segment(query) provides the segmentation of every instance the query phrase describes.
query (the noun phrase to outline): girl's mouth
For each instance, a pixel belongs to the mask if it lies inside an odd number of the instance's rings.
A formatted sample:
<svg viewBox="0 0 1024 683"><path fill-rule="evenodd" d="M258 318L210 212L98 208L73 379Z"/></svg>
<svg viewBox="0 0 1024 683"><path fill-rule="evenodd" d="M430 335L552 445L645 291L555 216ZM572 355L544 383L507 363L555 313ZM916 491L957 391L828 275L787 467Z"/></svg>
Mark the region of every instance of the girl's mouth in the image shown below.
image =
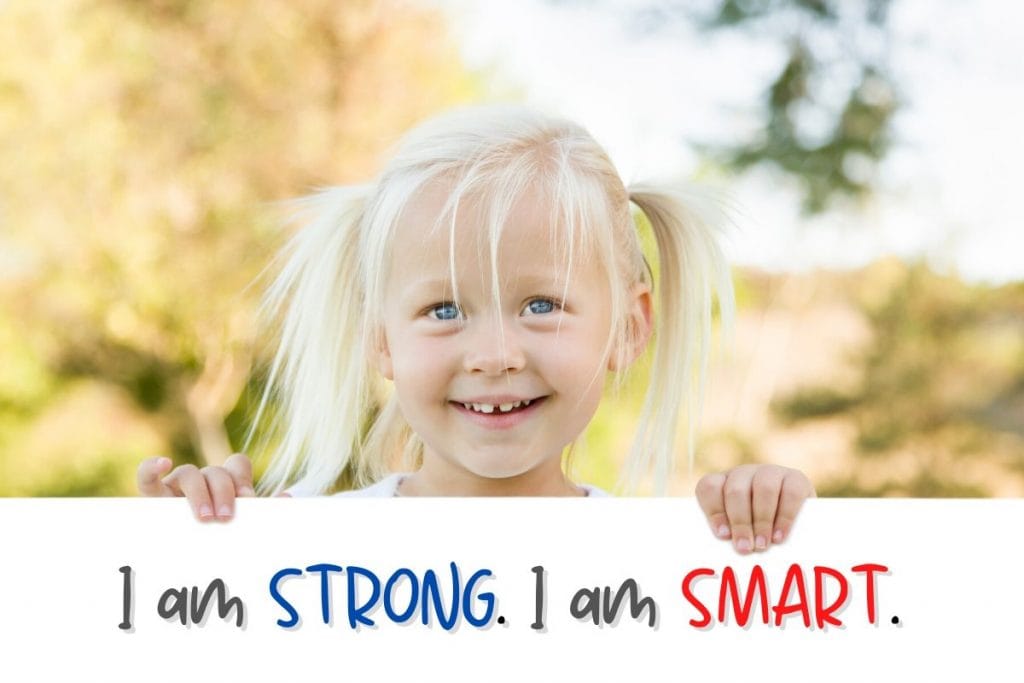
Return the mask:
<svg viewBox="0 0 1024 683"><path fill-rule="evenodd" d="M524 400L517 405L505 406L475 404L465 404L460 402L450 401L449 404L457 411L474 423L489 429L507 429L517 426L530 418L546 400L548 396L543 396L529 401L528 406ZM503 412L502 407L510 408Z"/></svg>

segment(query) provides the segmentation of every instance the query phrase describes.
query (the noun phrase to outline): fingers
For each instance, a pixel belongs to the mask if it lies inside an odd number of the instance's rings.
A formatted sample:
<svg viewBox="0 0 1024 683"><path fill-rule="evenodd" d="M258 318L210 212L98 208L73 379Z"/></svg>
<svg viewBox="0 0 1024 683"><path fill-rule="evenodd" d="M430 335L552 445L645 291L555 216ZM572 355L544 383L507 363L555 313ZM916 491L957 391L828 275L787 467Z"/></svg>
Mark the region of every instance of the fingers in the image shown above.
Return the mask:
<svg viewBox="0 0 1024 683"><path fill-rule="evenodd" d="M202 521L227 520L234 516L236 492L235 475L224 467L208 466L200 469L190 463L177 468L163 479L164 484L176 495L186 497L196 518Z"/></svg>
<svg viewBox="0 0 1024 683"><path fill-rule="evenodd" d="M760 551L766 550L771 542L775 541L776 516L779 505L780 492L786 472L784 468L776 466L764 466L757 468L753 476L751 486L754 542L754 549Z"/></svg>
<svg viewBox="0 0 1024 683"><path fill-rule="evenodd" d="M205 479L211 500L211 504L214 516L221 520L230 519L234 514L236 491L236 485L233 475L224 467L204 467L200 472Z"/></svg>
<svg viewBox="0 0 1024 683"><path fill-rule="evenodd" d="M163 480L171 488L181 493L177 494L186 497L196 518L202 521L214 520L213 501L204 471L191 464L185 464L177 468Z"/></svg>
<svg viewBox="0 0 1024 683"><path fill-rule="evenodd" d="M255 496L255 491L253 487L252 466L250 461L244 454L234 454L225 461L224 468L230 475L233 480L236 495L240 497L248 497Z"/></svg>
<svg viewBox="0 0 1024 683"><path fill-rule="evenodd" d="M172 464L171 459L164 457L149 458L141 463L137 472L137 483L140 493L147 496L183 496L187 498L195 516L201 521L227 520L234 516L236 497L255 496L252 478L252 465L244 454L235 454L228 458L223 467L209 466L200 469L191 464L182 465L167 474Z"/></svg>
<svg viewBox="0 0 1024 683"><path fill-rule="evenodd" d="M697 484L696 495L715 536L724 539L730 538L739 554L766 550L773 543L780 543L788 537L804 499L816 496L808 477L798 470L772 465L742 465L725 472L705 476Z"/></svg>
<svg viewBox="0 0 1024 683"><path fill-rule="evenodd" d="M696 489L696 497L709 522L713 534L720 539L727 539L731 537L731 532L728 518L726 514L723 492L727 475L720 473L706 475L699 480Z"/></svg>
<svg viewBox="0 0 1024 683"><path fill-rule="evenodd" d="M152 497L166 497L175 495L174 491L162 482L163 475L171 469L172 462L169 457L157 456L144 460L139 466L137 472L137 486L141 495Z"/></svg>
<svg viewBox="0 0 1024 683"><path fill-rule="evenodd" d="M724 496L726 512L731 530L731 535L734 547L741 554L749 553L753 548L752 499L751 492L753 478L757 467L752 465L744 465L735 468L727 473L724 488Z"/></svg>
<svg viewBox="0 0 1024 683"><path fill-rule="evenodd" d="M781 492L779 496L779 503L775 521L775 534L772 540L776 543L780 543L788 537L803 502L806 498L817 496L809 480L803 473L797 470L787 470L781 485Z"/></svg>

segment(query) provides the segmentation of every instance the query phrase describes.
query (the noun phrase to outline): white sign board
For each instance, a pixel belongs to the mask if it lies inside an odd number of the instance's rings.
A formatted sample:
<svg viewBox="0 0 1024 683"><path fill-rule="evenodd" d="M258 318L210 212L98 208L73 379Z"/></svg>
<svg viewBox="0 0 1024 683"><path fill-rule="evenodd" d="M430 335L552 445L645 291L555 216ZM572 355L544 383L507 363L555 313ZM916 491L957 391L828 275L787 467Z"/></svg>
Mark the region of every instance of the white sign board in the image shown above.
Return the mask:
<svg viewBox="0 0 1024 683"><path fill-rule="evenodd" d="M316 499L240 500L234 521L200 525L181 499L0 499L0 648L0 680L147 681L216 680L629 681L1024 680L1019 654L1024 643L1021 533L1023 500L808 500L789 541L764 553L743 556L713 537L693 499Z"/></svg>

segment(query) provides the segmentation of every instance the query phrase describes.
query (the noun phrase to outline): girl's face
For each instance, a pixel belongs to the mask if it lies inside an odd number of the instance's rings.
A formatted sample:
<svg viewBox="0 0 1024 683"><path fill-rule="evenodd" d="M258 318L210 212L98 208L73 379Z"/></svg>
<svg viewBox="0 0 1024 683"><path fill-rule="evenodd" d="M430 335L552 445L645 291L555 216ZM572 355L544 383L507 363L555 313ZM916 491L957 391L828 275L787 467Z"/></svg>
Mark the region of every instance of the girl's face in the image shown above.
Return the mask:
<svg viewBox="0 0 1024 683"><path fill-rule="evenodd" d="M456 228L455 265L460 301L456 306L451 289L448 228L430 232L446 198L442 191L424 191L408 208L396 233L385 297L385 346L378 355L378 366L385 377L392 380L403 415L425 444L423 468L404 483L404 493L497 495L504 494L552 495L577 493L561 472L561 452L584 430L599 405L609 360L604 351L610 329L610 286L594 259L576 260L566 289L566 264L552 252L547 207L531 201L528 194L512 209L499 245L497 263L501 309L494 304L487 232L471 221L472 212L460 209ZM649 324L650 295L643 286L637 293L634 309Z"/></svg>

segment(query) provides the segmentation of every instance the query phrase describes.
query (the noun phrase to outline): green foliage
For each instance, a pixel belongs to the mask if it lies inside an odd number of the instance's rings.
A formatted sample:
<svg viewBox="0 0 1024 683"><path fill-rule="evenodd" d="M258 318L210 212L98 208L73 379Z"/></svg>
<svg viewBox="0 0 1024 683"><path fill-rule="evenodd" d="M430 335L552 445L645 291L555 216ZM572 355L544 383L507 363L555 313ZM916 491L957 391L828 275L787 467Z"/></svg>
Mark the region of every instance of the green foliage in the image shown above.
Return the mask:
<svg viewBox="0 0 1024 683"><path fill-rule="evenodd" d="M238 446L239 400L254 363L253 339L258 287L249 287L284 238L273 202L307 193L317 185L364 180L371 176L385 147L412 123L441 108L475 97L477 82L463 69L438 14L387 1L266 0L255 12L249 3L110 0L19 1L0 3L0 351L0 494L65 495L133 493L132 476L112 477L113 470L130 473L141 458L163 452L181 462L219 462ZM78 430L77 446L64 432Z"/></svg>
<svg viewBox="0 0 1024 683"><path fill-rule="evenodd" d="M767 32L786 47L788 59L766 92L762 119L765 123L753 136L734 145L704 147L705 151L740 172L755 166L770 165L796 181L803 195L802 209L805 214L821 213L840 197L863 198L870 194L875 166L886 154L891 144L891 122L900 104L883 55L855 51L856 42L843 39L850 31L873 32L883 40L889 0L875 0L862 7L863 16L849 19L851 5L847 2L842 13L838 0L723 0L713 18L703 21L706 30L739 29ZM849 68L859 75L843 83L845 96L841 105L825 95L836 86L838 76ZM808 112L829 116L832 122L827 132L811 130L803 120Z"/></svg>
<svg viewBox="0 0 1024 683"><path fill-rule="evenodd" d="M998 288L965 285L954 278L937 276L921 263L882 276L869 270L865 275L860 304L873 334L870 342L856 358L860 378L855 392L842 394L827 386L807 386L774 402L776 415L794 423L833 415L848 418L856 425L855 452L862 461L882 465L909 460L913 476L868 486L859 482L859 471L828 484L824 490L843 495L976 495L987 491L985 484L956 481L967 460L974 468L987 464L995 471L1023 471L1024 445L1024 288L1019 283ZM890 280L881 291L876 291L878 278Z"/></svg>
<svg viewBox="0 0 1024 683"><path fill-rule="evenodd" d="M47 497L74 497L117 496L125 494L125 470L123 459L110 459L98 459L92 462L90 467L84 471L70 471L52 472L50 477L43 480L39 487Z"/></svg>
<svg viewBox="0 0 1024 683"><path fill-rule="evenodd" d="M845 478L824 482L817 486L817 494L822 497L851 497L858 498L881 497L950 498L975 498L988 496L988 492L983 486L961 483L947 477L938 476L926 470L922 470L910 481L889 480L877 485L863 485L854 480Z"/></svg>
<svg viewBox="0 0 1024 683"><path fill-rule="evenodd" d="M801 389L790 394L783 400L777 401L773 407L775 411L776 416L789 423L797 422L803 419L830 416L843 413L853 407L857 399L835 390L830 387L813 387Z"/></svg>
<svg viewBox="0 0 1024 683"><path fill-rule="evenodd" d="M625 13L642 34L667 32L681 25L692 25L707 37L719 32L741 32L752 40L781 46L786 54L777 74L767 83L758 113L760 123L747 137L725 144L697 144L702 153L731 170L742 172L757 166L776 170L784 180L793 181L802 196L802 211L808 215L819 213L843 200L856 202L870 195L878 163L886 156L891 144L891 122L901 103L886 60L888 10L892 0L869 0L860 4L833 0L716 0L709 7L679 0L661 0L628 4ZM581 0L585 5L610 4L605 0Z"/></svg>

